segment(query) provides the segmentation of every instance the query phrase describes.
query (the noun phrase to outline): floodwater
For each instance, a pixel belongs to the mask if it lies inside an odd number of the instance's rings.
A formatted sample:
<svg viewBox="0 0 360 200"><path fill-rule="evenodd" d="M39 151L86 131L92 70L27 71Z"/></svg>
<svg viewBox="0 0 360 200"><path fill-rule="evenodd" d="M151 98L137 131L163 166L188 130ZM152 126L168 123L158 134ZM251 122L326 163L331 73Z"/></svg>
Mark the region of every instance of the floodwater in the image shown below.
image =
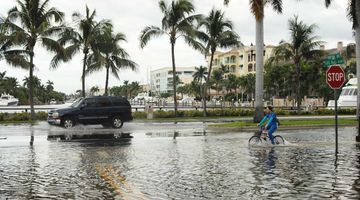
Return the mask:
<svg viewBox="0 0 360 200"><path fill-rule="evenodd" d="M0 199L360 199L360 144L355 144L356 128L339 128L339 156L335 157L334 128L284 131L278 131L287 141L287 145L274 147L270 146L249 147L247 142L253 132L216 132L206 130L206 124L200 123L159 124L131 123L125 124L123 130L134 137L123 140L79 140L62 141L55 139L48 139L48 135L69 134L61 128L51 127L44 123L37 125L0 126ZM73 134L84 133L122 133L114 130L105 130L98 127L80 127L72 130ZM31 133L34 137L34 146L29 145Z"/></svg>

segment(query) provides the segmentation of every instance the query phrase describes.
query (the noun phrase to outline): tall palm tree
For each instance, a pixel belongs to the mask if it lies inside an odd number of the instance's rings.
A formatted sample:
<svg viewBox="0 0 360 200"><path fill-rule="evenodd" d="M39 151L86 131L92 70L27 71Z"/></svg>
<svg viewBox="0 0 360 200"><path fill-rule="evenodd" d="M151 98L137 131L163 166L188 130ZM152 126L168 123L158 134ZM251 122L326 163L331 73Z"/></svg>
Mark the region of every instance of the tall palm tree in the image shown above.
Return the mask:
<svg viewBox="0 0 360 200"><path fill-rule="evenodd" d="M353 25L352 27L355 31L356 51L356 71L358 90L359 92L360 90L360 23L360 1L356 0L348 0L348 9L347 7L348 13L348 18L352 21ZM358 91L357 97L357 111L359 117L360 115L360 94ZM359 118L358 132L357 141L360 141L360 120ZM326 8L330 5L333 0L325 0Z"/></svg>
<svg viewBox="0 0 360 200"><path fill-rule="evenodd" d="M85 98L85 81L87 66L87 62L89 54L93 52L97 51L96 43L98 36L101 32L102 28L109 25L111 23L107 20L102 20L99 22L95 21L96 14L96 10L90 11L86 5L86 12L85 17L78 12L74 12L72 15L73 19L76 24L76 29L68 28L60 34L59 42L63 45L68 45L65 50L65 53L68 58L69 59L77 53L81 52L83 53L82 76L81 74L82 90L81 95ZM58 64L62 59L56 55L51 63L51 67L56 68Z"/></svg>
<svg viewBox="0 0 360 200"><path fill-rule="evenodd" d="M132 70L136 70L137 64L129 59L128 60L129 56L125 49L120 46L119 43L126 40L125 34L121 33L114 34L113 26L109 24L109 25L103 27L102 33L97 37L96 45L98 50L89 56L89 61L88 72L98 71L104 66L106 70L105 91L104 95L107 96L108 94L108 89L109 75L110 71L119 80L119 75L118 73L120 69L124 69L129 68Z"/></svg>
<svg viewBox="0 0 360 200"><path fill-rule="evenodd" d="M320 51L314 49L319 46L322 42L317 40L317 36L314 36L314 31L316 27L314 24L308 25L304 24L303 21L299 21L297 16L293 17L295 18L289 20L289 26L291 38L290 37L290 42L281 41L278 47L275 48L275 60L291 60L295 66L296 70L296 93L297 109L299 114L301 110L301 96L300 92L301 86L300 78L301 74L301 62L305 61L305 59L310 59L314 57Z"/></svg>
<svg viewBox="0 0 360 200"><path fill-rule="evenodd" d="M241 44L239 40L239 36L232 30L233 28L232 22L224 17L224 13L219 10L214 10L214 9L210 11L209 15L199 22L199 27L204 29L204 31L199 31L198 34L199 39L205 43L206 49L206 54L210 54L210 62L204 92L204 99L207 95L207 88L209 85L212 68L213 63L214 55L217 49L220 48L239 47ZM204 116L206 116L206 103L204 103Z"/></svg>
<svg viewBox="0 0 360 200"><path fill-rule="evenodd" d="M201 17L201 15L189 15L194 12L195 8L190 0L179 0L173 1L169 4L163 0L159 0L159 6L161 11L163 15L162 23L161 27L153 26L148 26L143 29L140 36L140 47L143 48L145 47L150 39L158 37L162 35L166 35L170 38L171 48L173 75L173 80L176 80L175 48L176 41L180 37L184 38L187 43L191 46L196 49L203 49L200 43L196 42L195 38L195 34L192 23ZM173 84L174 111L175 117L177 116L176 86L176 84Z"/></svg>
<svg viewBox="0 0 360 200"><path fill-rule="evenodd" d="M273 9L278 13L282 13L282 0L250 0L250 7L253 14L256 20L256 80L255 103L255 107L254 122L259 122L263 115L263 95L264 97L263 90L264 86L263 75L264 62L263 58L264 44L264 27L263 23L264 19L264 9L267 4L270 4ZM230 0L224 0L224 2L227 6Z"/></svg>
<svg viewBox="0 0 360 200"><path fill-rule="evenodd" d="M42 43L42 45L46 47L48 51L52 51L64 56L62 46L51 37L63 28L59 27L53 26L53 22L60 23L63 21L64 14L55 8L49 8L49 0L42 1L40 0L17 0L17 5L8 11L8 16L0 25L3 33L0 38L0 45L6 60L11 65L29 70L29 79L33 80L33 72L35 67L34 62L34 58L35 54L34 49L37 43ZM32 81L29 81L29 97L31 112L31 120L35 120L34 103L34 93Z"/></svg>

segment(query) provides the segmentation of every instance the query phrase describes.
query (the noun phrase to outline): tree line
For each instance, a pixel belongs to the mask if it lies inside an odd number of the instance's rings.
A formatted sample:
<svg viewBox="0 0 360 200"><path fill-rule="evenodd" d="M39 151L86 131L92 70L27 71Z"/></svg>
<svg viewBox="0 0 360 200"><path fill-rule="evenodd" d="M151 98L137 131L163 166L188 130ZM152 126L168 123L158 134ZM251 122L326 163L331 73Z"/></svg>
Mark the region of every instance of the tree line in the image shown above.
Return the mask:
<svg viewBox="0 0 360 200"><path fill-rule="evenodd" d="M28 104L29 95L28 94L28 89L30 78L26 77L22 80L22 84L14 77L10 77L6 76L6 72L0 72L0 94L10 94L14 96L19 99L19 105ZM33 78L34 96L34 102L37 104L48 104L52 100L59 102L64 102L66 94L58 91L54 91L54 83L49 80L44 84L38 77L34 76Z"/></svg>

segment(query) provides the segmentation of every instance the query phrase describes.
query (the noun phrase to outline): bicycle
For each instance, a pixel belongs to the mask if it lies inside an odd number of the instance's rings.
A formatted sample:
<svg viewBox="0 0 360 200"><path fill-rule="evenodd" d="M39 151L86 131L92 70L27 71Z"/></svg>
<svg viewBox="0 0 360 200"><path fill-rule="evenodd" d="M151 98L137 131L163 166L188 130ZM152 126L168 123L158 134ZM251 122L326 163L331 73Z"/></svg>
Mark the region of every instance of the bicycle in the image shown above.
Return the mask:
<svg viewBox="0 0 360 200"><path fill-rule="evenodd" d="M263 128L265 127L260 127L260 130L255 132L254 136L252 136L249 140L249 144L252 145L258 145L262 143L266 143L271 140L270 139L268 135L268 132ZM275 135L277 136L274 136L274 141L276 145L284 145L285 143L285 141L282 136L278 135Z"/></svg>

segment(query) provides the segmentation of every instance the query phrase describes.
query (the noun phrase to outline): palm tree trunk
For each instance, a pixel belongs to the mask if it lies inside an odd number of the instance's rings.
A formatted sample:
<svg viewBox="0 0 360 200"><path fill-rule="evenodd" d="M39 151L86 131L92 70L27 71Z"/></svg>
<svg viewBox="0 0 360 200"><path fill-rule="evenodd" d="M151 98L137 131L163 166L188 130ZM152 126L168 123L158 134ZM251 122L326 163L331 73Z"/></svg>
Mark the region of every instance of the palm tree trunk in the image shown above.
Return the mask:
<svg viewBox="0 0 360 200"><path fill-rule="evenodd" d="M175 45L175 41L173 40L171 40L171 46L172 60L173 76L173 91L174 107L174 111L175 119L177 116L177 107L176 90L176 74L175 57L175 53L174 49Z"/></svg>
<svg viewBox="0 0 360 200"><path fill-rule="evenodd" d="M109 73L109 66L107 66L106 69L106 78L105 87L105 91L104 96L108 96L108 87Z"/></svg>
<svg viewBox="0 0 360 200"><path fill-rule="evenodd" d="M207 116L206 109L206 101L207 91L207 87L210 81L210 79L212 68L213 60L215 51L217 50L215 49L211 49L211 56L210 60L209 69L207 76L205 85L204 90L203 98L204 100L203 111L204 109L203 116L205 117Z"/></svg>
<svg viewBox="0 0 360 200"><path fill-rule="evenodd" d="M296 80L297 84L296 89L296 93L297 109L297 113L300 114L301 110L301 98L300 89L301 91L300 79L301 69L300 62L296 62Z"/></svg>
<svg viewBox="0 0 360 200"><path fill-rule="evenodd" d="M264 34L263 28L264 30L263 22L263 18L259 20L256 20L256 80L255 101L255 105L254 122L260 122L263 116L263 64Z"/></svg>
<svg viewBox="0 0 360 200"><path fill-rule="evenodd" d="M85 52L84 53L83 67L82 74L82 97L85 97L85 78L86 66L87 54L89 53Z"/></svg>
<svg viewBox="0 0 360 200"><path fill-rule="evenodd" d="M30 120L35 120L34 102L34 96L33 73L34 66L33 61L34 54L33 50L31 50L30 55L30 61L29 78L29 94L30 112Z"/></svg>
<svg viewBox="0 0 360 200"><path fill-rule="evenodd" d="M360 3L359 1L355 1L356 17L358 24L359 25L355 28L355 32L356 50L356 66L357 84L357 90L358 88L357 97L357 104L358 122L358 132L357 141L360 142L360 91L359 93L360 89Z"/></svg>

